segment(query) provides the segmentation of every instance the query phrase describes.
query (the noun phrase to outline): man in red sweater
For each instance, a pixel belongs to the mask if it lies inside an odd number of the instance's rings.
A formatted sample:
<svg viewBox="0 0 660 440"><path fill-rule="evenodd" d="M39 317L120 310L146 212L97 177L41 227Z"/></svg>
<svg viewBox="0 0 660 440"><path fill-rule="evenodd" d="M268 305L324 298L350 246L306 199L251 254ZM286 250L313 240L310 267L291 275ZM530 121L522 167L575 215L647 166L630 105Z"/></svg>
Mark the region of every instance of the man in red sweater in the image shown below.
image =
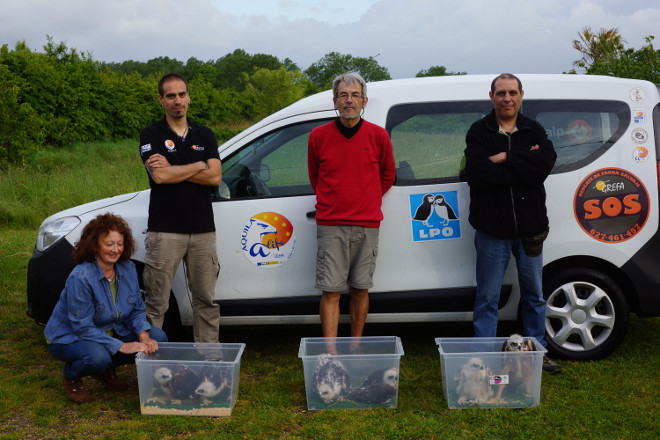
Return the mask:
<svg viewBox="0 0 660 440"><path fill-rule="evenodd" d="M350 297L351 336L361 336L369 307L368 289L373 285L372 281L377 254L379 225L383 217L381 209L382 197L394 183L395 168L391 142L388 133L381 127L364 120L361 115L368 101L365 80L355 72L338 76L333 83L333 103L340 117L311 131L308 143L308 166L310 181L317 198L316 215L318 247L316 277L316 288L321 289L320 316L324 337L337 337L340 312L339 305L340 294L348 288ZM328 346L329 352L336 351L334 346Z"/></svg>

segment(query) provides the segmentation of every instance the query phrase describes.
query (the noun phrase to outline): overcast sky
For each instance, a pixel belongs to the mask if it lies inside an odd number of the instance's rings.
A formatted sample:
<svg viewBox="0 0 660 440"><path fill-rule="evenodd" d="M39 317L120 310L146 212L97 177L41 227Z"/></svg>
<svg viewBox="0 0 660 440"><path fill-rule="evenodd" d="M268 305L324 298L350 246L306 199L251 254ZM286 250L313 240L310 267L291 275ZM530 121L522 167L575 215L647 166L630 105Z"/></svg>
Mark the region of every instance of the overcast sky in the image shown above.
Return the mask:
<svg viewBox="0 0 660 440"><path fill-rule="evenodd" d="M0 0L0 43L13 49L18 41L25 41L30 49L42 52L48 36L81 52L89 52L96 61L118 62L129 60L145 61L164 55L184 62L192 56L202 61L215 60L237 49L273 55L282 60L289 58L303 70L332 51L359 57L372 56L396 78L412 77L422 69L442 64L449 70L473 74L510 72L517 73L561 73L571 69L573 61L581 57L572 47L572 41L586 25L594 29L617 27L629 47L642 48L645 36L656 35L656 49L660 48L660 0L362 0L344 1L278 0Z"/></svg>

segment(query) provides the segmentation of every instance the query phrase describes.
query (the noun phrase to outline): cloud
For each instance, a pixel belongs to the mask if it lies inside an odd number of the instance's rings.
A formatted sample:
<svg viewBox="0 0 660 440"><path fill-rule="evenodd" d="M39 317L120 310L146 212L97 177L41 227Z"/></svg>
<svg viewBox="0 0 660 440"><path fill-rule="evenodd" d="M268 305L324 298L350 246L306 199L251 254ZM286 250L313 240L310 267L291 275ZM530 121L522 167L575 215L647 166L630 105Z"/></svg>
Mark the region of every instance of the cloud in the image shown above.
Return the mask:
<svg viewBox="0 0 660 440"><path fill-rule="evenodd" d="M483 0L464 2L445 0L367 0L345 4L328 1L310 2L299 0L261 0L237 2L226 0L113 0L106 1L77 0L0 0L4 20L0 32L0 43L12 47L23 39L32 50L41 50L48 34L57 42L62 41L81 52L89 52L99 61L147 60L163 56L185 61L191 57L204 61L217 59L239 48L251 53L271 54L281 59L288 58L304 69L331 51L363 57L373 56L396 78L413 76L420 70L443 64L449 71L465 71L472 74L508 71L520 73L558 73L569 70L580 54L572 48L571 42L586 25L594 29L617 27L629 47L639 48L645 43L643 38L656 32L660 17L660 5L651 0L624 2L617 0L510 0L506 3Z"/></svg>

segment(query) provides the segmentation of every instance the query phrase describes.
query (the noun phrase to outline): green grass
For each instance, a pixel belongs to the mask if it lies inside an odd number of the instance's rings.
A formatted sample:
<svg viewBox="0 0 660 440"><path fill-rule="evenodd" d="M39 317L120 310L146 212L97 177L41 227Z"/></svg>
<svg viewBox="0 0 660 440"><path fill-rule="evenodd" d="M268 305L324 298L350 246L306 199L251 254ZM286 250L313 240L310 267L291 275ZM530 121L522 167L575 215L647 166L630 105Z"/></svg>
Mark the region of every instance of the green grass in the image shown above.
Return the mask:
<svg viewBox="0 0 660 440"><path fill-rule="evenodd" d="M138 153L138 140L128 140L115 143L108 142L88 144L81 143L65 149L49 150L41 151L25 165L9 168L0 172L0 225L37 228L46 217L65 209L85 203L114 195L137 191L148 188L148 179Z"/></svg>
<svg viewBox="0 0 660 440"><path fill-rule="evenodd" d="M632 318L630 329L622 346L606 360L584 363L560 361L564 373L556 376L542 375L540 407L519 410L507 409L473 409L449 410L443 398L439 355L433 338L445 336L470 336L470 326L466 324L367 326L367 335L400 335L405 353L401 358L400 388L397 409L307 411L302 361L297 356L300 338L320 335L317 326L273 328L221 328L222 342L246 342L246 349L242 358L238 401L230 418L217 418L141 415L134 365L120 368L118 374L132 383L131 390L112 393L93 379L85 379L93 400L80 406L67 401L61 381L61 363L49 355L41 328L26 318L25 279L35 235L35 230L2 228L0 232L0 397L0 439L64 439L71 438L128 439L321 438L452 439L487 438L516 439L654 439L658 437L660 390L657 376L660 366L657 342L660 338L660 318L644 319Z"/></svg>
<svg viewBox="0 0 660 440"><path fill-rule="evenodd" d="M632 315L629 332L620 348L608 358L597 362L560 362L564 372L558 376L542 375L540 407L524 409L471 409L449 410L443 397L439 357L434 337L471 336L471 325L464 323L413 325L367 325L366 335L400 335L405 353L401 358L400 388L397 409L307 411L302 360L297 357L300 338L320 336L319 326L239 328L221 328L221 341L247 343L242 359L238 400L230 418L141 416L135 366L120 367L119 375L133 384L126 392L110 392L94 379L85 379L93 400L81 406L68 401L61 383L61 363L49 356L42 330L25 315L27 265L33 249L38 225L45 216L78 203L146 187L146 179L134 143L92 145L84 148L93 164L79 158L83 147L45 157L31 167L3 173L0 194L2 206L21 207L27 213L37 210L36 219L13 220L0 226L0 439L263 439L278 438L303 439L473 439L657 439L660 435L660 394L658 341L660 337L660 318L640 319ZM90 192L77 183L77 176L97 184ZM126 187L112 182L117 172L135 173L121 180ZM52 204L45 210L39 193ZM11 177L14 191L4 182Z"/></svg>

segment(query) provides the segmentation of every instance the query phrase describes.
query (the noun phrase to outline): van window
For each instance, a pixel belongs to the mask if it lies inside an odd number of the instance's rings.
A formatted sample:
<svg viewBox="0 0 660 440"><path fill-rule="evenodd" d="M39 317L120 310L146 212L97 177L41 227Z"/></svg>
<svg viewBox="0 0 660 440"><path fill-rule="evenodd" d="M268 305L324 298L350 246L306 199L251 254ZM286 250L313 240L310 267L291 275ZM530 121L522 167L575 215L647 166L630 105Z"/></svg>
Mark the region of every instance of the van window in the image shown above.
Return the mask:
<svg viewBox="0 0 660 440"><path fill-rule="evenodd" d="M397 170L397 186L454 182L458 182L465 148L465 136L471 124L492 110L491 101L466 101L405 104L392 107L388 115L386 127L391 136ZM555 147L558 157L552 173L560 173L575 170L595 160L611 147L622 135L630 123L630 109L626 103L618 101L584 100L523 100L522 113L542 124Z"/></svg>
<svg viewBox="0 0 660 440"><path fill-rule="evenodd" d="M529 102L523 101L523 111L525 115L538 121L543 126L557 153L557 159L552 173L556 174L576 170L592 162L599 157L620 139L630 124L631 114L630 108L626 103L618 101L592 100L556 100L538 101L530 100Z"/></svg>
<svg viewBox="0 0 660 440"><path fill-rule="evenodd" d="M258 197L274 197L308 195L313 193L309 180L307 164L307 140L312 129L330 120L324 119L282 127L272 131L245 145L240 150L223 160L223 181L229 187L230 199L236 199Z"/></svg>
<svg viewBox="0 0 660 440"><path fill-rule="evenodd" d="M396 168L396 185L402 186L459 181L459 173L465 148L465 136L472 123L485 115L492 107L491 101L474 101L470 102L451 102L404 104L392 107L388 113L386 128L391 137Z"/></svg>

